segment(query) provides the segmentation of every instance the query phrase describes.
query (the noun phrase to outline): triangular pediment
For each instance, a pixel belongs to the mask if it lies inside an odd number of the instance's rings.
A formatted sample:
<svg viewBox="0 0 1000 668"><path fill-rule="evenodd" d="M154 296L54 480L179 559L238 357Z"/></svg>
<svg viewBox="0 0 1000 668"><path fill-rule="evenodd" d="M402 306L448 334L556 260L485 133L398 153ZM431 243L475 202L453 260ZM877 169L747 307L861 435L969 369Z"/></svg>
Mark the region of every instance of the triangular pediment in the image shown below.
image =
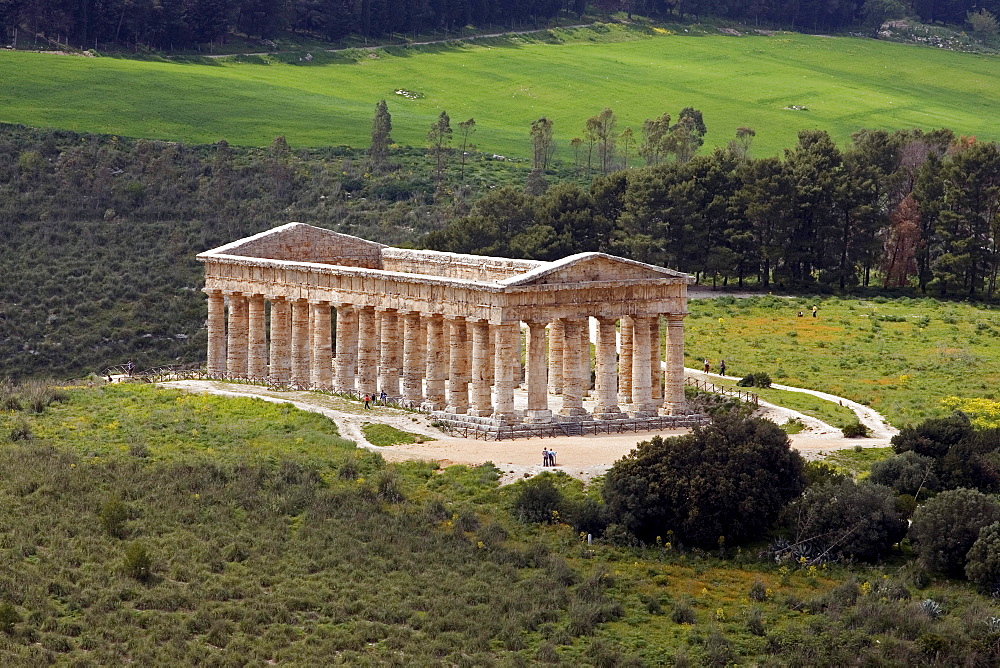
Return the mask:
<svg viewBox="0 0 1000 668"><path fill-rule="evenodd" d="M515 286L580 283L619 281L672 279L677 279L687 283L690 276L681 272L602 253L581 253L550 263L519 276L503 281L504 285Z"/></svg>
<svg viewBox="0 0 1000 668"><path fill-rule="evenodd" d="M202 254L198 257L206 258L215 255L225 255L370 268L381 269L381 250L383 245L356 237L301 223L289 223L262 233L241 239Z"/></svg>

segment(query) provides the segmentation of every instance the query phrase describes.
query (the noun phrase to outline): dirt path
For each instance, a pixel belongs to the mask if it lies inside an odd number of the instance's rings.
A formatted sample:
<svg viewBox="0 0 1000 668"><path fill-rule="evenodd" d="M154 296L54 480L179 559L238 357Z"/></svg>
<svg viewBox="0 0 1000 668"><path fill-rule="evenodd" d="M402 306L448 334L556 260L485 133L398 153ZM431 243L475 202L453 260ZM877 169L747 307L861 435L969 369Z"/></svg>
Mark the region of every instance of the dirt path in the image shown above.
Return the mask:
<svg viewBox="0 0 1000 668"><path fill-rule="evenodd" d="M158 385L193 392L203 392L226 396L247 396L277 403L289 403L298 408L323 414L335 422L343 436L356 442L358 446L378 452L391 461L412 460L434 460L444 465L457 464L477 465L490 460L504 472L502 482L508 483L546 470L540 465L542 448L557 450L558 469L586 481L603 474L613 463L630 452L636 444L655 435L672 436L687 433L685 429L627 434L487 441L448 436L432 425L428 415L387 407L364 410L359 402L313 392L272 390L265 387L215 381L185 380L164 382ZM888 445L885 439L844 439L838 430L818 420L781 407L766 405L762 414L782 424L791 417L798 417L808 427L802 433L789 436L793 447L801 452L806 459L819 459L830 451L862 445L869 447ZM361 426L367 422L379 422L433 439L420 443L382 447L373 445L364 436Z"/></svg>

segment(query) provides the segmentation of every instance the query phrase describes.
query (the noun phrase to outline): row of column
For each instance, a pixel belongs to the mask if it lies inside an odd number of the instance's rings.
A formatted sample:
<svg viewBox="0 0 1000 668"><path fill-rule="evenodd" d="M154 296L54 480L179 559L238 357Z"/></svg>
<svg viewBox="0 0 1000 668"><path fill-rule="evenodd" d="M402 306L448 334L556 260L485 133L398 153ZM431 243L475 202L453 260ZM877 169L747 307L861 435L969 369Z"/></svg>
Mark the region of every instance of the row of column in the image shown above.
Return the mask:
<svg viewBox="0 0 1000 668"><path fill-rule="evenodd" d="M315 388L386 394L422 408L508 421L514 418L514 388L520 383L520 325L514 322L491 326L487 321L415 312L271 297L270 333L267 337L264 296L208 291L208 373L215 376L267 378L276 383ZM683 316L667 315L666 319L666 384L662 384L659 317L597 318L594 419L624 418L623 403L634 418L677 413L683 409ZM548 405L549 390L563 397L559 415L569 419L588 419L582 400L591 387L590 331L587 318L527 322L526 377L528 406L523 418L528 422L548 422L553 415ZM336 351L332 346L331 307L336 309ZM224 302L229 297L228 328Z"/></svg>

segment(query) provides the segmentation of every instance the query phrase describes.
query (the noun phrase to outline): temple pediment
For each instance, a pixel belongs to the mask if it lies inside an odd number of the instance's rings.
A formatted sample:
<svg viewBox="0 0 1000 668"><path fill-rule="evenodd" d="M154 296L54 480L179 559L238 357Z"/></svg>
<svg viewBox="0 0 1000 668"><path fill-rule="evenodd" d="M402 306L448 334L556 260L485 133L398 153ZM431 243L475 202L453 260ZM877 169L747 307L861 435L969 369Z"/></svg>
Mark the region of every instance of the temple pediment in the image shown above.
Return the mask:
<svg viewBox="0 0 1000 668"><path fill-rule="evenodd" d="M668 269L602 253L581 253L542 266L516 277L503 281L503 285L516 286L587 283L596 282L672 279L687 283L690 277L686 274Z"/></svg>
<svg viewBox="0 0 1000 668"><path fill-rule="evenodd" d="M356 237L301 223L290 223L203 253L199 257L218 255L232 255L258 258L327 264L378 269L382 268L381 251L384 245Z"/></svg>

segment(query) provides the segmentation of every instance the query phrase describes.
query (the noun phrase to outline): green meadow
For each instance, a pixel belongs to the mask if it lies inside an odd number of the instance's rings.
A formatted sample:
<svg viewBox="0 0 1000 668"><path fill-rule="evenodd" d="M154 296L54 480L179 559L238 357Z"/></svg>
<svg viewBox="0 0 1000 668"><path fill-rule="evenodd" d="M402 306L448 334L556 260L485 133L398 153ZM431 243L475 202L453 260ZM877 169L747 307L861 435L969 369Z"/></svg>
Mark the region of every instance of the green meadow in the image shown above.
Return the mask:
<svg viewBox="0 0 1000 668"><path fill-rule="evenodd" d="M824 391L872 406L897 426L951 413L952 408L941 403L946 397L1000 399L1000 311L986 305L923 299L809 297L789 298L766 296L739 299L729 297L690 301L690 314L685 323L686 366L700 369L706 357L716 371L720 359L726 359L728 374L737 377L760 371L768 372L775 383ZM818 318L809 315L812 304L818 305ZM805 402L827 403L803 396ZM775 403L791 405L783 397Z"/></svg>
<svg viewBox="0 0 1000 668"><path fill-rule="evenodd" d="M617 111L620 126L639 130L644 119L689 106L702 109L708 127L707 146L724 145L741 125L756 129L755 155L774 154L793 145L800 129L825 129L843 145L858 128L947 128L983 139L1000 139L992 114L1000 101L1000 73L997 57L958 53L864 39L783 34L736 37L674 35L665 30L601 26L445 45L314 54L311 62L300 59L306 54L180 61L86 58L15 52L0 52L0 121L55 128L201 143L227 139L231 144L264 146L283 134L292 146L367 145L374 103L386 97L393 117L393 138L401 145L424 146L429 126L443 108L456 124L472 116L478 122L473 141L481 151L528 157L528 124L542 115L554 120L560 159L572 161L569 139L582 135L585 119L607 106ZM415 100L396 94L397 89L416 93Z"/></svg>

